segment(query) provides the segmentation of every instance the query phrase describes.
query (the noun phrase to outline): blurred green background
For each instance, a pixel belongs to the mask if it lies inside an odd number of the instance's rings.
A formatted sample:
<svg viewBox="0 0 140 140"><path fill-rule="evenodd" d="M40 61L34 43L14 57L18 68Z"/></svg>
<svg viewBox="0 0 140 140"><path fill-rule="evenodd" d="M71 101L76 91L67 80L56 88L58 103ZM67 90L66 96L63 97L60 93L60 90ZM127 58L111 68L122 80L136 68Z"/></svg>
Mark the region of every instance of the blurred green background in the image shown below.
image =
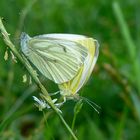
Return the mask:
<svg viewBox="0 0 140 140"><path fill-rule="evenodd" d="M140 140L140 46L140 0L120 0L116 1L106 0L56 0L0 0L0 16L4 18L3 22L7 30L11 34L11 38L20 52L19 40L19 36L22 31L27 32L31 37L39 34L54 33L69 33L86 35L97 39L100 44L100 54L96 65L90 79L86 85L80 90L79 94L95 102L101 107L99 115L90 106L85 103L77 116L74 131L79 140ZM38 96L39 92L34 84L23 83L22 76L27 73L25 67L19 63L14 63L12 59L11 60L10 50L8 50L9 58L6 62L4 59L4 55L7 48L2 39L0 34L0 140L70 140L70 135L64 127L56 114L49 111L46 113L47 125L44 122L43 113L38 111L34 104L32 97L33 95ZM64 118L68 123L71 126L73 118L74 101L68 101L62 108ZM50 81L43 78L43 82L49 92L53 92L57 90L57 86Z"/></svg>

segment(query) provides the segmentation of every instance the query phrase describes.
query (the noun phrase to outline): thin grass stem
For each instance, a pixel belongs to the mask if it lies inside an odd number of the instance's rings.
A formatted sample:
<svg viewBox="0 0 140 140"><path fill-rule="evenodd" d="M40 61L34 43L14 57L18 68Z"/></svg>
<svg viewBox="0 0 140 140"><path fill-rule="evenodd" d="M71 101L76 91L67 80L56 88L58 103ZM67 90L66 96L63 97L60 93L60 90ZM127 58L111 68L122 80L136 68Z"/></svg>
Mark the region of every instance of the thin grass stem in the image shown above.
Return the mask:
<svg viewBox="0 0 140 140"><path fill-rule="evenodd" d="M125 20L121 9L118 2L116 1L114 2L113 3L113 7L114 13L117 19L118 23L120 27L121 32L124 39L125 40L128 51L128 52L130 59L130 60L132 64L132 69L134 72L135 83L137 90L138 88L139 95L140 93L140 74L139 69L140 71L140 65L138 56L135 43L134 42L131 36L129 29Z"/></svg>
<svg viewBox="0 0 140 140"><path fill-rule="evenodd" d="M39 79L38 76L35 71L30 64L26 58L18 52L15 46L11 41L9 37L9 35L6 30L2 22L2 18L0 18L0 26L1 34L3 35L3 39L6 45L10 48L13 53L26 68L29 73L37 85L40 89L42 93L47 98L45 98L48 103L52 109L56 112L62 122L67 129L74 139L75 140L77 140L77 138L71 129L66 122L57 108L52 101L52 100L49 94L46 89L42 84Z"/></svg>

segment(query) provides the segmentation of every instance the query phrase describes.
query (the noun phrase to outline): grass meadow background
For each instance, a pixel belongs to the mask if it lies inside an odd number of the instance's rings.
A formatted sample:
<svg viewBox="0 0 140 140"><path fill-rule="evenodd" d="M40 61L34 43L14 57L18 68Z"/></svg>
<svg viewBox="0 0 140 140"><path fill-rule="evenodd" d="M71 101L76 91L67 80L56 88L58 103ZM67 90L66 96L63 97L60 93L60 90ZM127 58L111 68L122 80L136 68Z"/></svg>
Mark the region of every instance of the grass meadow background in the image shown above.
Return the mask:
<svg viewBox="0 0 140 140"><path fill-rule="evenodd" d="M11 39L20 51L19 38L21 32L23 31L27 33L31 36L50 33L69 33L86 35L94 38L98 40L100 45L100 52L99 57L93 72L87 84L80 90L79 94L95 102L101 107L99 115L88 104L84 103L80 111L77 115L74 131L79 140L140 140L140 7L140 0L115 0L64 0L0 0L0 16L4 18L3 22L7 30L10 34ZM14 63L12 59L11 60L10 50L8 50L9 58L6 62L4 59L4 54L8 47L5 45L1 34L0 37L0 140L70 140L70 135L62 124L57 115L49 110L46 111L47 124L44 121L43 113L38 111L31 96L39 96L39 91L34 83L29 84L29 75L28 78L28 82L24 83L22 78L24 74L28 74L24 66L19 63L21 62ZM74 114L74 107L76 102L72 101L68 101L62 108L63 116L71 127ZM56 85L47 79L40 77L49 92L54 92L58 90Z"/></svg>

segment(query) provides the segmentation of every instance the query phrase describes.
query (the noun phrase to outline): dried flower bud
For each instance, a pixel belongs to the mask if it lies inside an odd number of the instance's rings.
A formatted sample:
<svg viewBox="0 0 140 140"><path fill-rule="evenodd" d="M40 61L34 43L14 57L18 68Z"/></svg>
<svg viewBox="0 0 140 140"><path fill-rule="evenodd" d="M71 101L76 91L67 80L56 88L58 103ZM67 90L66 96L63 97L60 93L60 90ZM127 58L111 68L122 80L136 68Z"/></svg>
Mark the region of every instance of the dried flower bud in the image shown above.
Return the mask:
<svg viewBox="0 0 140 140"><path fill-rule="evenodd" d="M12 59L16 64L17 62L16 57L14 55L12 51L10 51L12 58Z"/></svg>
<svg viewBox="0 0 140 140"><path fill-rule="evenodd" d="M7 61L8 59L8 50L6 50L4 56L4 60Z"/></svg>
<svg viewBox="0 0 140 140"><path fill-rule="evenodd" d="M24 73L22 82L25 83L27 82L27 75L25 74Z"/></svg>

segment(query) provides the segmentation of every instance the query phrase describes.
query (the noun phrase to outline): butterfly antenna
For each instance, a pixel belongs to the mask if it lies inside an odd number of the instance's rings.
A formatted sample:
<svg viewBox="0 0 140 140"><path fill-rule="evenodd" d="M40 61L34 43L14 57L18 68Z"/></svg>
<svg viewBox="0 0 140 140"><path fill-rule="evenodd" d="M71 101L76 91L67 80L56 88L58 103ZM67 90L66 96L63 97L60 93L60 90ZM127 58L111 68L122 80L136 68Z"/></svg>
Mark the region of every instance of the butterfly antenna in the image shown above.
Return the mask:
<svg viewBox="0 0 140 140"><path fill-rule="evenodd" d="M81 98L88 104L99 114L100 113L97 108L101 109L100 105L99 107L95 102L93 102L87 98L83 97Z"/></svg>
<svg viewBox="0 0 140 140"><path fill-rule="evenodd" d="M92 104L98 108L101 109L101 107L94 102L85 97L82 97Z"/></svg>

